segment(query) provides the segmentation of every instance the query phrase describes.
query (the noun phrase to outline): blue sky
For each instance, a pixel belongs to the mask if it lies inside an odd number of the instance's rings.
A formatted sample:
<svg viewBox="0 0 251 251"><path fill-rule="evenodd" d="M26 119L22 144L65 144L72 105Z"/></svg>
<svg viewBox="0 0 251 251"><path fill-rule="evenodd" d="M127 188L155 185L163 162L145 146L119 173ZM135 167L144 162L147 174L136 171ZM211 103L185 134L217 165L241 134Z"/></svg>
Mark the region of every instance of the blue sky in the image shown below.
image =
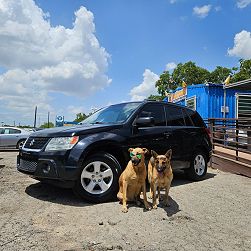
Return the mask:
<svg viewBox="0 0 251 251"><path fill-rule="evenodd" d="M92 108L97 108L117 102L143 99L152 93L156 93L154 83L162 72L167 69L171 70L180 62L194 61L199 66L212 70L218 65L228 67L237 66L240 58L251 58L251 0L122 0L34 0L0 0L0 77L0 122L11 124L33 124L34 107L38 105L38 114L40 123L45 122L49 110L53 123L56 115L64 115L66 120L74 120L76 112L84 112L88 114Z"/></svg>

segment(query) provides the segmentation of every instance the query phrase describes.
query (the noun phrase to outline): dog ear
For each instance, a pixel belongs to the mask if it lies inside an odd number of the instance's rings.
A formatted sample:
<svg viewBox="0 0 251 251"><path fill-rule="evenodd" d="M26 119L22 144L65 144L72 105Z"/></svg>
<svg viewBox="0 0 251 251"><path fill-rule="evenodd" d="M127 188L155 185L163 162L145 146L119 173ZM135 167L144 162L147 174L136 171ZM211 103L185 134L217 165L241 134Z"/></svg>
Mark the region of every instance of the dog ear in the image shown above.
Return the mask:
<svg viewBox="0 0 251 251"><path fill-rule="evenodd" d="M129 148L128 151L131 152L133 151L133 148Z"/></svg>
<svg viewBox="0 0 251 251"><path fill-rule="evenodd" d="M151 155L155 158L157 158L158 154L153 150L151 150Z"/></svg>
<svg viewBox="0 0 251 251"><path fill-rule="evenodd" d="M142 149L144 153L144 154L148 154L149 152L147 148L142 148Z"/></svg>
<svg viewBox="0 0 251 251"><path fill-rule="evenodd" d="M165 156L169 159L171 159L172 153L172 149L170 149L166 152Z"/></svg>

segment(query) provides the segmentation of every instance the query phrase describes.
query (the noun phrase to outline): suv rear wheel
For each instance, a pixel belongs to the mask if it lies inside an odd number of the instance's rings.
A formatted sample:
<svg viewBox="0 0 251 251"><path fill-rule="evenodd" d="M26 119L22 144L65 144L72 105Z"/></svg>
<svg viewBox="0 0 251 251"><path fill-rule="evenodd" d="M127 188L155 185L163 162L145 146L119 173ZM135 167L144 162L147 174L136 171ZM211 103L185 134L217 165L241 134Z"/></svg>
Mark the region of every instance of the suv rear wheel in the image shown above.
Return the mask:
<svg viewBox="0 0 251 251"><path fill-rule="evenodd" d="M121 172L121 168L115 158L111 155L107 153L100 153L91 156L85 161L83 163L81 167L81 171L73 189L76 194L82 198L91 202L104 202L110 200L115 197L118 191L118 179Z"/></svg>
<svg viewBox="0 0 251 251"><path fill-rule="evenodd" d="M204 152L200 151L197 151L194 155L192 160L190 164L190 168L185 170L186 172L186 173L191 180L198 181L203 179L207 172L207 160L205 155Z"/></svg>

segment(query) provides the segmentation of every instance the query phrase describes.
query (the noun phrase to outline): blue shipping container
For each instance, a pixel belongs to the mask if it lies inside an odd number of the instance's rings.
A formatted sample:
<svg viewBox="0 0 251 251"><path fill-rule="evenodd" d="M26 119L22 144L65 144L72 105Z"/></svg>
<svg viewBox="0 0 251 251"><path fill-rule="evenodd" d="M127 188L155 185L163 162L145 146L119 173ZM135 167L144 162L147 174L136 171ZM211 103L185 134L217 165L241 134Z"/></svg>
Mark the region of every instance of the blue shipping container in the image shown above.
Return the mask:
<svg viewBox="0 0 251 251"><path fill-rule="evenodd" d="M187 106L186 105L190 107L189 104L190 100L194 106L193 108L200 114L203 119L214 118L224 118L224 90L222 84L213 84L209 83L207 84L203 84L191 85L186 87L186 92L183 92L184 95L180 97L176 95L175 99L171 101L181 105ZM244 94L251 93L251 91L241 91L236 88L230 88L226 90L226 113L225 118L233 118L237 117L237 108L236 110L237 102L237 94ZM179 87L170 95L175 95L175 93L182 92L183 87ZM167 97L163 100L168 101Z"/></svg>

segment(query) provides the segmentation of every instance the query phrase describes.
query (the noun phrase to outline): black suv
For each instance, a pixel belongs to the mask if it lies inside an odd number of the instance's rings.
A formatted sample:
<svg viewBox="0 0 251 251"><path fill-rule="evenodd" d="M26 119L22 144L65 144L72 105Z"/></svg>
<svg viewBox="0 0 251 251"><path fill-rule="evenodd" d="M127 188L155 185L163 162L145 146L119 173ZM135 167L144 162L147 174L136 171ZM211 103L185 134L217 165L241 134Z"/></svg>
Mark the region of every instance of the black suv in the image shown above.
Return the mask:
<svg viewBox="0 0 251 251"><path fill-rule="evenodd" d="M160 154L164 154L168 149L172 148L172 169L184 169L190 179L200 180L205 176L212 148L207 127L197 112L187 108L170 103L153 101L144 101L142 102L132 102L117 104L101 109L86 119L79 125L72 127L61 127L39 131L32 134L26 141L17 158L17 169L21 172L25 173L36 179L71 188L84 199L95 202L103 202L112 198L118 192L118 178L129 160L128 149L132 147L144 147L150 150L154 150Z"/></svg>

